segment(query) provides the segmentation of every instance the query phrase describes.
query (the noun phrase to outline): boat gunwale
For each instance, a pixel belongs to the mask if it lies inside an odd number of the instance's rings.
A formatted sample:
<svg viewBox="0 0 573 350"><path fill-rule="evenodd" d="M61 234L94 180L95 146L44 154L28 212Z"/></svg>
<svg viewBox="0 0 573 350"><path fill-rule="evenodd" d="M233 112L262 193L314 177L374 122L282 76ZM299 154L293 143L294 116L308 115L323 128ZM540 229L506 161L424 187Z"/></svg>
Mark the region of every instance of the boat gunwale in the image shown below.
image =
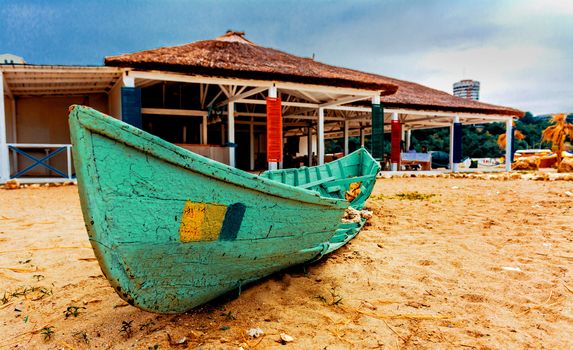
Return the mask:
<svg viewBox="0 0 573 350"><path fill-rule="evenodd" d="M80 105L71 105L69 118L76 118L80 127L122 143L167 162L183 168L217 180L230 183L234 185L278 197L312 204L345 209L349 204L345 199L338 199L321 196L318 192L289 185L238 169L202 156L173 144L158 137L105 114L88 107ZM146 144L138 144L127 138L121 137L121 133L131 135ZM195 167L188 165L189 161L201 164L201 166ZM86 116L93 121L99 121L102 123L86 123ZM167 155L155 148L160 147ZM207 170L213 170L212 174ZM292 193L284 193L285 190ZM231 175L226 177L223 175Z"/></svg>
<svg viewBox="0 0 573 350"><path fill-rule="evenodd" d="M342 163L343 160L348 157L355 156L357 153L360 157L360 164L364 163L363 157L367 156L372 164L379 162L367 151L365 147L361 146L361 147L352 152L345 156L334 160L328 163L323 164L315 166L305 166L298 168L279 169L271 170L267 170L260 174L262 177L279 174L285 173L287 174L296 172L301 170L317 168L326 168L327 164L330 166L337 163ZM362 176L376 176L380 169L380 165L378 163L377 171L372 174L359 175Z"/></svg>

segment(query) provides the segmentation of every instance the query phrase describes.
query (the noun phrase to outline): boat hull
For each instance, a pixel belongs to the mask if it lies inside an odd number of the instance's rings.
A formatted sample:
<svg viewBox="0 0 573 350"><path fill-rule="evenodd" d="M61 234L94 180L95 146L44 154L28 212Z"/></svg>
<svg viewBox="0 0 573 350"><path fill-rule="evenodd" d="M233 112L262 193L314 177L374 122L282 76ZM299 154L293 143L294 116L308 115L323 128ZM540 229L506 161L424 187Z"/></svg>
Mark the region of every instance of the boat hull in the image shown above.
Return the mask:
<svg viewBox="0 0 573 350"><path fill-rule="evenodd" d="M69 115L75 165L83 214L90 240L103 272L119 295L129 303L145 310L162 313L178 313L186 311L235 288L290 266L314 260L323 255L329 248L329 242L336 233L348 201L321 197L315 192L278 183L223 165L187 151L103 114L85 107L75 106Z"/></svg>

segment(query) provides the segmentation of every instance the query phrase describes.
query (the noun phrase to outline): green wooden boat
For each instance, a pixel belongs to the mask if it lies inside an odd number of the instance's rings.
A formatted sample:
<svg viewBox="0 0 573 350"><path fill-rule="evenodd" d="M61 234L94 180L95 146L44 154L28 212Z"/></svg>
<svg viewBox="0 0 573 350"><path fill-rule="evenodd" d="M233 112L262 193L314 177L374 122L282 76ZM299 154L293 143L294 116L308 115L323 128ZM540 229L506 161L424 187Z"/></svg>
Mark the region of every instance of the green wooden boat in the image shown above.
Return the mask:
<svg viewBox="0 0 573 350"><path fill-rule="evenodd" d="M145 310L162 313L180 313L204 303L226 292L290 266L314 261L340 247L358 233L365 221L347 223L342 219L349 204L361 209L374 185L378 165L365 149L361 149L332 163L318 167L267 172L259 176L235 169L183 149L132 126L83 106L73 106L69 117L74 160L83 214L90 240L103 272L119 295L129 303Z"/></svg>

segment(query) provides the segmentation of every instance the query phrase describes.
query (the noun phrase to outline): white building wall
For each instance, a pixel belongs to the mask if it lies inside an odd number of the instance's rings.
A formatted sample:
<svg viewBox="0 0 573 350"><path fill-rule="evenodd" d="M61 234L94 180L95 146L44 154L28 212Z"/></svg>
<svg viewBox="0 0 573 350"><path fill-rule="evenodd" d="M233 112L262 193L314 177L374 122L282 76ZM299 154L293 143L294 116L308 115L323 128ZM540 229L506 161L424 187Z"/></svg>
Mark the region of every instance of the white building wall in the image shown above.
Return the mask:
<svg viewBox="0 0 573 350"><path fill-rule="evenodd" d="M8 96L4 96L5 119L6 131L6 137L7 143L15 143L13 129L14 124L13 119L13 101Z"/></svg>
<svg viewBox="0 0 573 350"><path fill-rule="evenodd" d="M108 99L106 94L93 94L86 96L36 97L21 97L17 99L16 108L16 127L17 143L48 144L70 144L70 135L68 123L69 106L75 104L86 105L104 113L108 113ZM64 152L49 159L49 164L61 170L66 168L68 162ZM41 177L49 174L46 168L39 166L26 173L26 175L32 175ZM33 163L28 159L20 155L15 160L20 170ZM44 150L38 149L33 155L39 157L43 156ZM11 134L14 126L10 124L7 134Z"/></svg>

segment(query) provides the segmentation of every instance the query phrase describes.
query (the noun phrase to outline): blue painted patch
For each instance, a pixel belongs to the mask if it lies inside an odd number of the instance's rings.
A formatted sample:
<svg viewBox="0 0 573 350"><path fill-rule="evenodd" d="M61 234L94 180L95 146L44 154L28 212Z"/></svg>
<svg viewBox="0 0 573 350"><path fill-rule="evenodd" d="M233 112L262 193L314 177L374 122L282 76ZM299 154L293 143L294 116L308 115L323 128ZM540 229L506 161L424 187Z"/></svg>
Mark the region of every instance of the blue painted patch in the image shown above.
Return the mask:
<svg viewBox="0 0 573 350"><path fill-rule="evenodd" d="M226 241L231 241L236 239L246 210L246 206L241 203L235 203L228 206L225 215L222 228L219 236L219 240Z"/></svg>

